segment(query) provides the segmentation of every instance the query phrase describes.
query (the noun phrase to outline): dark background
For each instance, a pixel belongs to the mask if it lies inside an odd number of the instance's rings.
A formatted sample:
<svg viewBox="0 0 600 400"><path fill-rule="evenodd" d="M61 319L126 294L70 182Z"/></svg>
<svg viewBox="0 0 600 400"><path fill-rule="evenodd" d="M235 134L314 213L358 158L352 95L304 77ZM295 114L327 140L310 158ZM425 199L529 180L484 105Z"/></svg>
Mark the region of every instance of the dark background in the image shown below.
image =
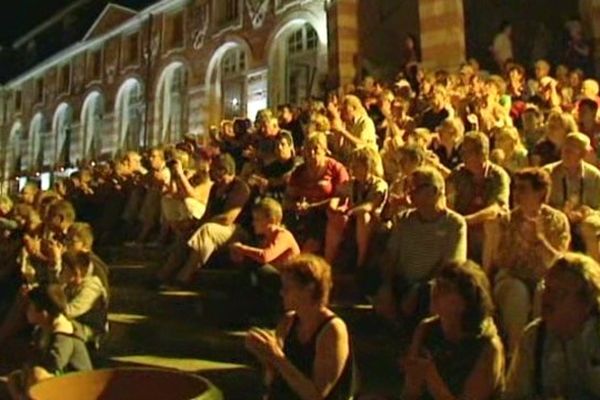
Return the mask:
<svg viewBox="0 0 600 400"><path fill-rule="evenodd" d="M0 45L7 47L14 41L55 13L73 2L73 0L5 0L0 15Z"/></svg>
<svg viewBox="0 0 600 400"><path fill-rule="evenodd" d="M75 3L80 0L3 0L0 15L0 45L4 47L8 47L16 40L58 12L71 4ZM153 1L147 0L113 0L112 2L136 9L140 9ZM102 8L110 1L104 0L87 0L86 3L94 3L96 7Z"/></svg>

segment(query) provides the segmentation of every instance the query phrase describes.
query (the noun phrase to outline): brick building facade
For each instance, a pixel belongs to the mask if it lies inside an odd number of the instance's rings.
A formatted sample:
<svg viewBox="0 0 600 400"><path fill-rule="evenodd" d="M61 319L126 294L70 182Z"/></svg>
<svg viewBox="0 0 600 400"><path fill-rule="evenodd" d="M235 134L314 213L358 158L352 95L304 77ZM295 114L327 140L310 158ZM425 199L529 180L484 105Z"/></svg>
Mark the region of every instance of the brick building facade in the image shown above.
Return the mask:
<svg viewBox="0 0 600 400"><path fill-rule="evenodd" d="M4 178L51 169L104 155L111 156L124 149L148 146L175 140L186 132L203 133L209 124L218 122L222 116L254 115L256 111L269 105L300 101L308 96L321 94L327 83L335 85L342 79L353 79L353 52L329 55L328 22L336 21L339 29L356 29L356 14L346 8L354 1L344 1L341 7L322 0L163 0L138 12L112 3L107 6L82 40L63 50L7 83L0 94L0 125L3 151L1 163Z"/></svg>

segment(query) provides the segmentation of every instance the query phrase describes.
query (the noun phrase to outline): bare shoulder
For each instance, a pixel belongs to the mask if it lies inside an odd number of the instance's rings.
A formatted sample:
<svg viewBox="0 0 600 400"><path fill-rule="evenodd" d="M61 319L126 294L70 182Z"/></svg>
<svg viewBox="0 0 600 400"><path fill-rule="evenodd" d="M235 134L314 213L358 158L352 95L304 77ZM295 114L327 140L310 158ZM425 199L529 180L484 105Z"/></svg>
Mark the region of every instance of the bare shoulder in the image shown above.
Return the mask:
<svg viewBox="0 0 600 400"><path fill-rule="evenodd" d="M319 344L329 345L338 341L339 340L343 341L347 341L349 335L347 327L344 321L340 317L336 316L325 324L319 333L318 340Z"/></svg>

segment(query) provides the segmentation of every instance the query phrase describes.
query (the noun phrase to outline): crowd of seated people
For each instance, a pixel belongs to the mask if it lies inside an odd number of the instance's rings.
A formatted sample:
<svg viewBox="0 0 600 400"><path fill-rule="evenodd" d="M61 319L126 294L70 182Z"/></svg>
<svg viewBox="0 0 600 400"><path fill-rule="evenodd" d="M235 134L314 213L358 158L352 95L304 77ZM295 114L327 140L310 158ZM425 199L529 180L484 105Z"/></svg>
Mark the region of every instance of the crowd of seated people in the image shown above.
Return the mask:
<svg viewBox="0 0 600 400"><path fill-rule="evenodd" d="M398 374L405 378L405 398L464 398L468 399L554 397L583 399L600 396L598 297L600 289L600 123L598 82L557 65L555 78L549 63L539 59L531 76L518 64L508 62L503 75L490 75L470 61L455 71L417 71L415 82L401 79L389 85L369 79L358 85L347 85L323 101L311 99L302 104L259 111L255 121L239 118L224 121L205 139L192 136L139 153L128 151L113 162L86 166L44 193L33 184L26 185L16 202L7 197L0 198L0 223L3 233L0 304L4 319L0 328L0 343L27 325L27 292L20 290L21 285L54 289L60 281L66 302L58 314L36 294L35 307L53 318L69 318L85 343L102 335L102 313L108 305L108 269L91 250L94 236L97 245L164 246L166 257L151 283L153 287L194 287L206 267L240 270L239 296L244 295L244 313L255 316L283 317L274 334L260 329L249 332L247 347L267 369L270 399L315 398L347 398L352 386L352 348L345 325L327 306L333 278L340 273L354 274L360 292L355 301L369 301L381 321L415 336ZM34 317L28 320L37 325L50 324Z"/></svg>

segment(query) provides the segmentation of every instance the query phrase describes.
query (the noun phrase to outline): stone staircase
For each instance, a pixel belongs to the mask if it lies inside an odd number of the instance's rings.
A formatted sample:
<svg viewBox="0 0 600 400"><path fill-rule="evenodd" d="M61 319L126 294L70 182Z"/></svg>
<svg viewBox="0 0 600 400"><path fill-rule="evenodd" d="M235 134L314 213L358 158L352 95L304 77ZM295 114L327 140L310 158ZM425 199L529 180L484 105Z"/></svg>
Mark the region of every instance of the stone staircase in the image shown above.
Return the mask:
<svg viewBox="0 0 600 400"><path fill-rule="evenodd" d="M234 270L201 270L198 289L191 291L168 290L162 291L150 289L148 284L154 272L166 255L163 248L119 247L99 249L98 253L110 265L111 277L110 333L97 357L96 365L101 367L134 366L149 366L175 369L205 376L222 390L226 399L259 400L262 388L260 367L244 348L245 332L249 326L234 326L236 300L231 298L238 276ZM400 390L399 375L396 361L401 341L380 330L373 320L370 306L354 306L357 289L354 279L349 274L336 277L334 285L334 309L347 323L352 334L363 390L390 398Z"/></svg>

